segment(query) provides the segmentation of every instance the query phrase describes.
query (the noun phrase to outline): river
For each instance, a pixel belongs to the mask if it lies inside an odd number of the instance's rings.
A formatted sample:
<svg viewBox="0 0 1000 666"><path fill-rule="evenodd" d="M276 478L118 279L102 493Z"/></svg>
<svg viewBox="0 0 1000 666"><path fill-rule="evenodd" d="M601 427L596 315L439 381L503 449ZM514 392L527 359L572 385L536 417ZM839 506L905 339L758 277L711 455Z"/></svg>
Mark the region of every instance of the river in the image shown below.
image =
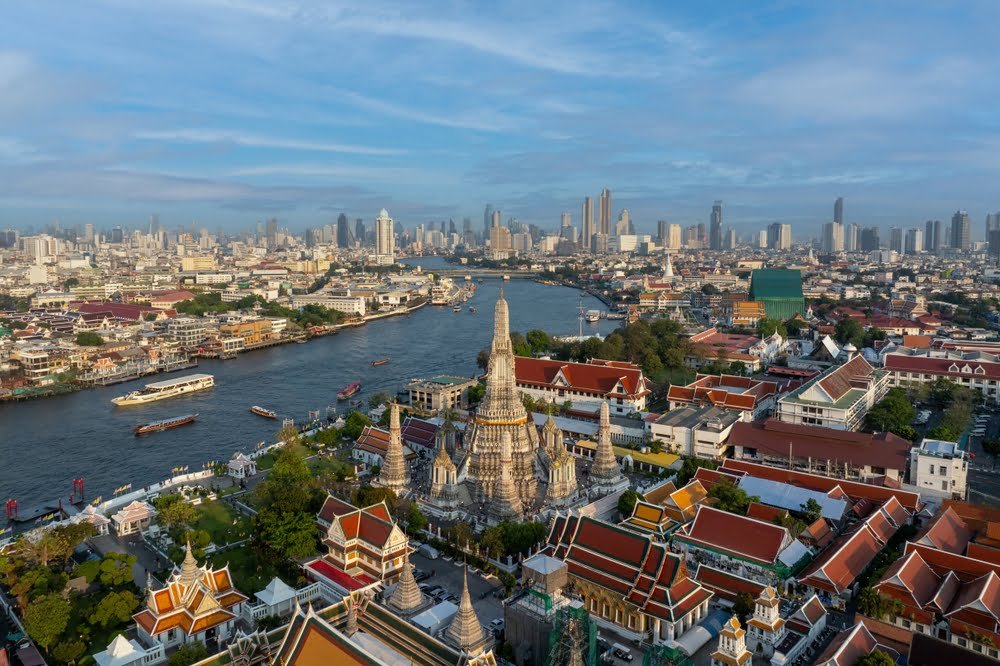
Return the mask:
<svg viewBox="0 0 1000 666"><path fill-rule="evenodd" d="M501 283L510 306L511 330L524 332L537 327L557 335L576 335L581 292L567 287L543 285L530 280L514 279L507 282L485 280L467 305L474 305L479 313L453 312L451 308L427 306L409 315L381 320L302 344L290 344L244 354L229 361L203 360L196 371L215 375L215 389L143 406L118 408L110 400L155 379L147 379L55 397L0 405L0 501L15 497L23 508L69 494L72 478L84 478L86 497L109 496L115 487L132 482L136 488L167 478L172 467L187 466L195 472L208 460L226 461L237 451L251 452L260 440L272 441L281 424L248 413L249 407L256 404L273 409L281 416L306 421L309 410L325 410L336 403L336 391L355 380L363 382L362 400L381 390L393 395L411 379L445 373L470 376L477 372L476 354L489 344L493 323L493 309ZM135 424L190 413L199 413L196 423L142 437L131 434ZM604 320L585 325L585 332L606 335L621 322ZM443 260L434 257L413 261L429 270L443 267ZM586 295L582 304L589 309L604 309L598 300ZM390 356L390 364L372 368L371 360Z"/></svg>

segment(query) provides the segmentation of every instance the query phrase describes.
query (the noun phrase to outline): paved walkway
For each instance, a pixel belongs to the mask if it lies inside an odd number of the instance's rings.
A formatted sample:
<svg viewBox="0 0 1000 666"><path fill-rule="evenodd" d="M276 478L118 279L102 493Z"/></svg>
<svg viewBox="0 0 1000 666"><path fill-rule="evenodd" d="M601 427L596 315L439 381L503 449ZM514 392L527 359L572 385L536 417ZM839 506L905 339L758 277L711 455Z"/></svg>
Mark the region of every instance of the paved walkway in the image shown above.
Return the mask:
<svg viewBox="0 0 1000 666"><path fill-rule="evenodd" d="M136 556L136 562L133 566L133 576L135 584L141 589L145 589L148 573L154 573L171 564L150 549L139 535L129 535L125 537L110 534L92 538L88 542L101 557L112 552L130 554Z"/></svg>

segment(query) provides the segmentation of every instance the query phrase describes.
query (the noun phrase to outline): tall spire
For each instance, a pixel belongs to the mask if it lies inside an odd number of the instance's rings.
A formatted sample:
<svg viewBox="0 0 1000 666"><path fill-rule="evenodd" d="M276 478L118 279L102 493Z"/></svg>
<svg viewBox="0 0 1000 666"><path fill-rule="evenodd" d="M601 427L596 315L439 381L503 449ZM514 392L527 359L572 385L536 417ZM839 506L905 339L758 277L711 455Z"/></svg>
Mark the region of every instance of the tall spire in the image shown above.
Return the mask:
<svg viewBox="0 0 1000 666"><path fill-rule="evenodd" d="M523 515L524 507L518 494L512 475L513 463L510 432L504 431L501 436L500 477L495 493L491 501L491 512L498 520L517 519Z"/></svg>
<svg viewBox="0 0 1000 666"><path fill-rule="evenodd" d="M394 491L398 495L405 493L410 482L409 473L403 451L399 414L399 408L397 403L393 403L391 407L389 435L389 441L385 458L378 479L379 484Z"/></svg>
<svg viewBox="0 0 1000 666"><path fill-rule="evenodd" d="M389 606L398 611L411 611L422 606L424 602L423 594L415 580L409 555L409 550L407 549L404 556L403 569L396 588L389 600Z"/></svg>
<svg viewBox="0 0 1000 666"><path fill-rule="evenodd" d="M492 348L494 352L501 350L509 350L511 346L509 334L509 314L508 305L504 297L503 290L501 286L495 309L494 336L492 344Z"/></svg>
<svg viewBox="0 0 1000 666"><path fill-rule="evenodd" d="M466 565L463 574L463 588L458 609L451 623L446 631L446 638L460 649L467 651L477 644L482 642L484 635L482 626L472 604L469 592Z"/></svg>
<svg viewBox="0 0 1000 666"><path fill-rule="evenodd" d="M181 574L179 580L183 585L190 586L198 580L200 572L198 565L193 555L189 537L186 546L186 552L185 557L181 566Z"/></svg>
<svg viewBox="0 0 1000 666"><path fill-rule="evenodd" d="M592 481L596 484L606 486L612 486L618 483L622 478L621 469L616 459L611 441L609 410L607 402L602 402L600 409L600 420L598 434L598 440L594 460L591 467L590 476Z"/></svg>

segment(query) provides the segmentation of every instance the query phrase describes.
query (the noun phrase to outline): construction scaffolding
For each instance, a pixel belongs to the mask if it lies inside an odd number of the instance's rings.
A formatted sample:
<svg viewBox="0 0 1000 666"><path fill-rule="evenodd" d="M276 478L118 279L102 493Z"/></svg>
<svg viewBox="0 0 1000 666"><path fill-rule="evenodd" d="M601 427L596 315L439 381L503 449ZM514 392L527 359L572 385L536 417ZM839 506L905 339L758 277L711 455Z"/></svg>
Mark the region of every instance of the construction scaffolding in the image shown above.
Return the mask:
<svg viewBox="0 0 1000 666"><path fill-rule="evenodd" d="M553 630L549 636L549 653L544 666L597 666L597 629L586 608L563 608L557 612Z"/></svg>
<svg viewBox="0 0 1000 666"><path fill-rule="evenodd" d="M665 645L657 645L648 649L643 659L642 666L693 666L693 662L680 650L676 648L672 648Z"/></svg>

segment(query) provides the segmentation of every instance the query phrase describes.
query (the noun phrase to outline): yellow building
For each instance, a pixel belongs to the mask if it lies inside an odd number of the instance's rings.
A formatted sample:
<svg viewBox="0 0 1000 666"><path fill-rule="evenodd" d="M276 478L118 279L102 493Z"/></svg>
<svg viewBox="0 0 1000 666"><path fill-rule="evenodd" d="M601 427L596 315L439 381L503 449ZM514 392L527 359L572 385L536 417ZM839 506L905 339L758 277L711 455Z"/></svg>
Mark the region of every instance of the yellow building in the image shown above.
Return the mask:
<svg viewBox="0 0 1000 666"><path fill-rule="evenodd" d="M275 338L272 322L267 319L258 319L254 320L222 325L219 328L221 338L242 338L244 347L248 347L260 344L271 340Z"/></svg>
<svg viewBox="0 0 1000 666"><path fill-rule="evenodd" d="M215 270L217 266L214 257L210 256L192 256L182 258L182 270L186 272L195 271L208 271Z"/></svg>

